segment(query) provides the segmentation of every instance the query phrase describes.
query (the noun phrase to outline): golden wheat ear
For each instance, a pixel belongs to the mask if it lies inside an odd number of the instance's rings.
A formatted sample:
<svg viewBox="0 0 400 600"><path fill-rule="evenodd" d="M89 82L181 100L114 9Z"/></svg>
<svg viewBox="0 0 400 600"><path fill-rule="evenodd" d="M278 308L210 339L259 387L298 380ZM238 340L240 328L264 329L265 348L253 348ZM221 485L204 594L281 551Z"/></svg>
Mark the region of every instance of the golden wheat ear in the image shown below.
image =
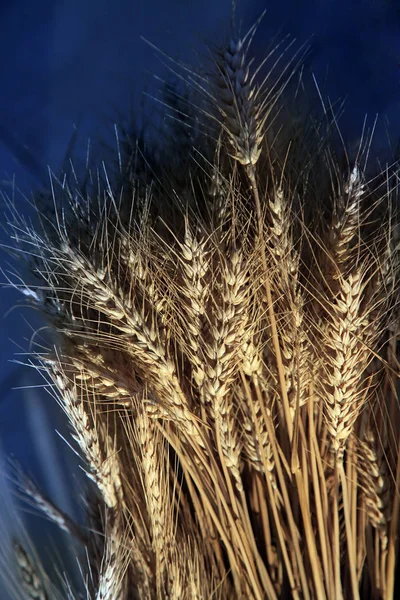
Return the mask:
<svg viewBox="0 0 400 600"><path fill-rule="evenodd" d="M51 210L41 213L37 229L13 211L10 223L20 253L31 256L35 282L12 281L47 318L54 335L51 346L33 356L52 396L62 407L70 423L73 445L82 457L88 478L87 525L82 532L25 478L25 489L38 507L81 542L84 591L79 595L66 588L67 598L91 597L97 600L288 599L393 599L399 523L400 420L398 396L399 258L396 168L375 178L369 177L362 146L356 160L341 167L336 147L318 139L318 127L311 145L307 125L291 140L291 125L277 118L300 54L285 64L277 47L265 80L249 56L256 25L244 36L236 35L213 54L213 67L207 76L180 69L184 92L172 91L178 132L190 131L191 149L183 156L181 134L151 152L139 141L121 140L117 171L104 167L82 187L67 179L51 178ZM30 561L21 550L18 557L33 574Z"/></svg>

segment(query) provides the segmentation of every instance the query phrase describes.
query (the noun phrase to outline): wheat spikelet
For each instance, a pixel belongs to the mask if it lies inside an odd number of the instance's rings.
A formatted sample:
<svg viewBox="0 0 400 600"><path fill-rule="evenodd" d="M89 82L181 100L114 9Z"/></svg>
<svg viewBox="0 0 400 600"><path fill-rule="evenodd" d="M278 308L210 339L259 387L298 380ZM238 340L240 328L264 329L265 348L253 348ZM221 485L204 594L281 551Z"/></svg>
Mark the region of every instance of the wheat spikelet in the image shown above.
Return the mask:
<svg viewBox="0 0 400 600"><path fill-rule="evenodd" d="M376 339L374 324L369 321L368 316L362 309L363 281L363 275L359 270L341 282L341 292L332 308L332 323L328 324L324 343L327 353L331 352L332 356L325 357L327 376L322 375L320 384L324 386L324 393L327 427L332 439L332 448L335 453L341 453L365 399L364 389L365 383L363 375L372 359L370 350Z"/></svg>
<svg viewBox="0 0 400 600"><path fill-rule="evenodd" d="M317 126L314 146L300 136L290 141L278 116L295 58L282 68L279 56L263 82L248 56L256 25L243 37L236 35L214 54L214 67L209 78L189 73L183 93L169 91L178 135L153 152L142 141L121 140L118 170L90 171L84 192L67 178L51 177L49 194L54 208L41 212L37 231L7 202L10 232L17 250L31 265L32 281L22 282L18 273L6 273L8 282L21 290L27 301L44 312L54 334L51 343L36 347L32 358L70 421L72 439L84 460L88 483L86 527L74 524L23 475L20 482L36 506L81 543L82 594L66 586L65 597L108 599L268 599L393 598L399 514L398 488L400 479L398 377L399 262L396 217L397 170L372 180L360 158L342 170L335 148L321 142Z"/></svg>
<svg viewBox="0 0 400 600"><path fill-rule="evenodd" d="M119 519L115 519L114 525L106 527L105 536L105 547L100 568L99 579L97 586L96 600L121 600L127 596L127 590L126 571L131 560L129 544L124 543L124 538L121 533Z"/></svg>
<svg viewBox="0 0 400 600"><path fill-rule="evenodd" d="M92 471L86 475L95 482L107 506L113 510L123 500L120 473L120 467L111 439L104 429L103 425L91 419L88 410L85 406L85 396L81 396L83 390L78 389L76 383L67 379L62 371L55 364L49 365L46 372L52 377L57 387L57 391L61 393L60 401L71 423L74 432L73 436Z"/></svg>
<svg viewBox="0 0 400 600"><path fill-rule="evenodd" d="M386 527L388 520L387 509L389 504L388 499L388 493L390 489L388 474L388 468L384 458L382 449L377 445L373 430L370 428L364 433L364 441L358 440L358 445L359 459L357 463L360 486L364 493L364 501L369 520L373 527L380 530L383 545L387 546L387 534Z"/></svg>
<svg viewBox="0 0 400 600"><path fill-rule="evenodd" d="M27 598L34 600L48 600L48 596L44 588L41 580L37 573L35 565L27 553L22 546L15 542L14 547L15 555L17 564L20 571L20 576L23 589Z"/></svg>

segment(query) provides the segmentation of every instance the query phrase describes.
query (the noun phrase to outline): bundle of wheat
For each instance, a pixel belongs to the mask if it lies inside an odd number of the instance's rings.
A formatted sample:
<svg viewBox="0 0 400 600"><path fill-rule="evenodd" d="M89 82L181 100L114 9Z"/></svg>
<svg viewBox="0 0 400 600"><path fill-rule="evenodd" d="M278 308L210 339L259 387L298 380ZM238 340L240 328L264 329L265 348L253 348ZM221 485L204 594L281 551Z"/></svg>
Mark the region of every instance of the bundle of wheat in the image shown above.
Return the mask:
<svg viewBox="0 0 400 600"><path fill-rule="evenodd" d="M296 56L284 66L284 53L276 48L269 58L267 77L262 81L248 54L255 26L244 37L236 36L214 54L214 71L208 76L187 75L187 94L175 92L174 133L157 153L145 148L142 141L118 134L118 168L89 171L86 184L52 177L53 210L39 212L41 226L34 229L11 208L9 223L22 254L29 256L37 283L25 282L20 288L48 317L54 331L54 348L40 349L31 357L70 421L73 438L98 493L88 497L87 529L79 528L24 477L24 489L38 507L81 543L85 592L68 588L59 597L109 599L162 599L393 598L399 511L399 409L396 386L400 366L396 357L399 253L395 213L398 174L395 169L367 181L366 170L368 142L361 146L357 158L342 165L318 127L294 131L279 114L284 105L283 92L296 68ZM27 598L53 598L25 549L16 545L16 559L35 585L25 585Z"/></svg>

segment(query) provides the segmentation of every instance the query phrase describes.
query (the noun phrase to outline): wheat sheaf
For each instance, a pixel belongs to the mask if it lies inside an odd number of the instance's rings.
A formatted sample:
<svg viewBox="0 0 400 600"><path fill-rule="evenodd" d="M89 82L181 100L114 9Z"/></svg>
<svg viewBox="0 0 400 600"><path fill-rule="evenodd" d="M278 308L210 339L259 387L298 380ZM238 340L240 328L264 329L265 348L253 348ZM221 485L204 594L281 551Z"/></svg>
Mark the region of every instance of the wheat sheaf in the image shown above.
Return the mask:
<svg viewBox="0 0 400 600"><path fill-rule="evenodd" d="M15 284L46 316L54 333L53 346L34 352L32 358L70 422L72 439L98 496L89 493L87 528L79 527L47 500L28 478L23 479L26 492L34 503L80 543L84 590L47 591L48 582L25 548L15 544L15 562L21 566L25 598L91 598L99 600L324 599L393 598L399 518L399 461L400 419L398 397L399 232L396 212L398 177L396 166L370 178L367 174L368 139L361 143L354 160L338 155L317 123L299 128L288 122L285 95L297 74L298 53L287 60L284 47L278 45L258 68L250 58L255 25L244 35L233 35L225 45L212 51L212 67L200 75L181 68L180 88L169 88L172 134L157 149L117 128L118 162L89 170L84 183L70 175L51 177L50 205L41 211L34 228L8 203L10 233L23 256L28 256L35 280Z"/></svg>

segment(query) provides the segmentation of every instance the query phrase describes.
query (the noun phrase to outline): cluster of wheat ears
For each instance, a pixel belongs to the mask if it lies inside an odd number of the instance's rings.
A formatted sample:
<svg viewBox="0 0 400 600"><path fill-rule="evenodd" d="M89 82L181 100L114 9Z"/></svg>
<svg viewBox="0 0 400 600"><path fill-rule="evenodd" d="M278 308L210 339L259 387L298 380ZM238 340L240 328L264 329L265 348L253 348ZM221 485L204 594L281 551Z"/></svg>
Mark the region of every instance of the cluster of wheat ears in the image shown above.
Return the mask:
<svg viewBox="0 0 400 600"><path fill-rule="evenodd" d="M399 518L400 418L396 384L398 378L399 238L396 222L397 170L388 168L375 178L366 179L368 141L361 143L355 159L339 157L330 144L330 129L311 121L299 129L283 92L295 75L298 54L288 61L278 45L268 57L266 78L248 57L255 26L245 36L233 36L223 48L213 51L211 68L198 75L182 67L179 75L186 89L169 87L170 124L166 141L156 147L119 130L117 164L89 170L85 180L51 177L52 208L41 208L34 228L8 203L11 234L21 254L29 259L34 280L14 284L50 319L54 347L40 348L31 356L69 420L73 439L98 494L87 493L87 527L79 527L48 500L27 477L21 477L32 502L80 542L84 593L65 584L64 593L55 590L25 547L14 545L26 598L165 599L294 599L393 598Z"/></svg>

